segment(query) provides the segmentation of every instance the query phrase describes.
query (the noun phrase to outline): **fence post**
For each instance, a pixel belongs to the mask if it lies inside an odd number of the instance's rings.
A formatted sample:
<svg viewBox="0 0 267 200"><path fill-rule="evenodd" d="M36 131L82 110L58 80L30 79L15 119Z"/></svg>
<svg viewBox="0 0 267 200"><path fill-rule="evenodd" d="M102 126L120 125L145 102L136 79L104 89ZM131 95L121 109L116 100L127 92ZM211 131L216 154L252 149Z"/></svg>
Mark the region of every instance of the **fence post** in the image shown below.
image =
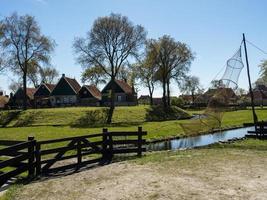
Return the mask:
<svg viewBox="0 0 267 200"><path fill-rule="evenodd" d="M77 145L77 168L80 168L82 161L81 146L81 140L78 140Z"/></svg>
<svg viewBox="0 0 267 200"><path fill-rule="evenodd" d="M28 178L34 178L35 173L34 160L35 155L33 154L35 154L34 149L35 151L35 141L33 136L28 136L28 141L30 142L28 148L29 159L28 160Z"/></svg>
<svg viewBox="0 0 267 200"><path fill-rule="evenodd" d="M36 143L36 149L35 153L36 163L36 176L39 176L41 173L41 153L40 155L41 151L40 153L41 149L41 145L37 142Z"/></svg>
<svg viewBox="0 0 267 200"><path fill-rule="evenodd" d="M102 159L105 161L107 158L107 134L108 130L107 128L103 128L102 131L103 134L102 139Z"/></svg>
<svg viewBox="0 0 267 200"><path fill-rule="evenodd" d="M109 141L108 139L109 143L108 156L109 161L111 161L113 157L113 142L112 133L111 132L109 133L108 134Z"/></svg>
<svg viewBox="0 0 267 200"><path fill-rule="evenodd" d="M138 151L137 155L141 157L142 155L142 127L138 127Z"/></svg>

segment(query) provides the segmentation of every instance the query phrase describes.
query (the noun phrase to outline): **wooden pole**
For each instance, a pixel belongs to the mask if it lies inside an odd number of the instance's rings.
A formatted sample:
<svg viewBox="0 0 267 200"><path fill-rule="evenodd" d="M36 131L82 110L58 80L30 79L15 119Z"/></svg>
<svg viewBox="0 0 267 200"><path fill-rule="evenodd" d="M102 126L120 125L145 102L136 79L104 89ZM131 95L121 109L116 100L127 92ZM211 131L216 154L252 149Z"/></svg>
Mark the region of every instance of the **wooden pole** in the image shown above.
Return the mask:
<svg viewBox="0 0 267 200"><path fill-rule="evenodd" d="M28 178L32 179L33 178L34 178L35 171L34 164L34 160L35 154L34 156L35 151L34 153L35 147L35 141L33 136L29 136L28 139L28 140L30 143L29 142L28 152L29 156L28 163Z"/></svg>
<svg viewBox="0 0 267 200"><path fill-rule="evenodd" d="M138 152L137 154L140 158L142 155L142 127L138 127Z"/></svg>
<svg viewBox="0 0 267 200"><path fill-rule="evenodd" d="M249 89L251 98L251 102L253 117L253 118L255 129L256 132L256 122L258 121L257 116L255 110L254 101L254 97L252 89L251 81L250 76L249 65L247 51L246 42L245 35L243 32L243 39L245 52L246 62L247 68L247 72L249 84Z"/></svg>

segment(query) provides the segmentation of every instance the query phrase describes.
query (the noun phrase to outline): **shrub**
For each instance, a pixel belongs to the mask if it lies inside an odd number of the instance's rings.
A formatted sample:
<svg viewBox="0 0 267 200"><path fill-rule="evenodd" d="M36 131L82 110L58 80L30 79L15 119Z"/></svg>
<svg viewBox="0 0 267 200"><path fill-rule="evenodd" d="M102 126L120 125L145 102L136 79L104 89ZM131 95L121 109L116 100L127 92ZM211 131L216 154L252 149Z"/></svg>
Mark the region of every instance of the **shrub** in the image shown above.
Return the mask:
<svg viewBox="0 0 267 200"><path fill-rule="evenodd" d="M172 97L171 100L171 104L172 106L183 107L185 104L184 100L181 98L176 97Z"/></svg>

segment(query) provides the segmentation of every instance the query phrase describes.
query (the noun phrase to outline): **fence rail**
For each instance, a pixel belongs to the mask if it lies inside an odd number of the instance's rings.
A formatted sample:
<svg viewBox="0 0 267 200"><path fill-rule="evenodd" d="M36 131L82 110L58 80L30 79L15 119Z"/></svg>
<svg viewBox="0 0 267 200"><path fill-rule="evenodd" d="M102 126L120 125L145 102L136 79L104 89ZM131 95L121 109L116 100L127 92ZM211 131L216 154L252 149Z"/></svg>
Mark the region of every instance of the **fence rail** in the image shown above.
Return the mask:
<svg viewBox="0 0 267 200"><path fill-rule="evenodd" d="M32 137L29 137L27 142L13 143L14 145L5 148L0 150L0 171L2 171L2 173L0 173L0 186L6 183L7 181L16 176L27 171L28 171L28 177L33 177L34 175L34 164L35 166L34 157L34 149L36 142ZM12 144L12 142L7 142L5 141L6 146ZM4 143L0 143L3 145Z"/></svg>
<svg viewBox="0 0 267 200"><path fill-rule="evenodd" d="M72 170L77 170L85 166L92 165L106 164L111 162L114 155L117 154L123 154L134 153L140 156L147 150L143 145L147 142L143 137L148 133L144 131L143 132L142 127L138 127L138 131L118 132L111 132L107 129L103 129L102 133L71 137L40 141L36 141L33 137L29 137L27 141L16 141L0 140L0 145L8 147L0 149L0 186L6 183L10 179L24 172L28 171L28 177L34 177L55 173L71 169ZM4 171L8 167L16 168L11 171L1 173L1 171ZM65 160L69 160L69 162L64 162Z"/></svg>

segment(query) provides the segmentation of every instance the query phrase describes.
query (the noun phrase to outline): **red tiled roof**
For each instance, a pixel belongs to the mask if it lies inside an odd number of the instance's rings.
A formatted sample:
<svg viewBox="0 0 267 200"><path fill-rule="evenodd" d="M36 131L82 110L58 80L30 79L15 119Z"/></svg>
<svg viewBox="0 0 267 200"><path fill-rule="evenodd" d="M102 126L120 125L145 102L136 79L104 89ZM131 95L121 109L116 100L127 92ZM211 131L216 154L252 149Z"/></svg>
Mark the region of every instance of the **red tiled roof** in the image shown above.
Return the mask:
<svg viewBox="0 0 267 200"><path fill-rule="evenodd" d="M77 94L81 88L80 84L75 80L77 79L73 79L66 77L64 77L65 79L73 89L76 93Z"/></svg>
<svg viewBox="0 0 267 200"><path fill-rule="evenodd" d="M51 84L45 83L44 84L50 91L50 92L54 89L56 85L55 84Z"/></svg>
<svg viewBox="0 0 267 200"><path fill-rule="evenodd" d="M98 99L100 100L102 95L101 94L101 93L98 88L94 85L85 85L82 87L85 87L92 95L93 96Z"/></svg>
<svg viewBox="0 0 267 200"><path fill-rule="evenodd" d="M129 84L122 80L115 80L115 81L121 88L124 92L128 94L132 94L133 92L132 88Z"/></svg>
<svg viewBox="0 0 267 200"><path fill-rule="evenodd" d="M26 91L27 96L31 99L34 99L34 93L35 93L37 89L35 88L27 88Z"/></svg>

